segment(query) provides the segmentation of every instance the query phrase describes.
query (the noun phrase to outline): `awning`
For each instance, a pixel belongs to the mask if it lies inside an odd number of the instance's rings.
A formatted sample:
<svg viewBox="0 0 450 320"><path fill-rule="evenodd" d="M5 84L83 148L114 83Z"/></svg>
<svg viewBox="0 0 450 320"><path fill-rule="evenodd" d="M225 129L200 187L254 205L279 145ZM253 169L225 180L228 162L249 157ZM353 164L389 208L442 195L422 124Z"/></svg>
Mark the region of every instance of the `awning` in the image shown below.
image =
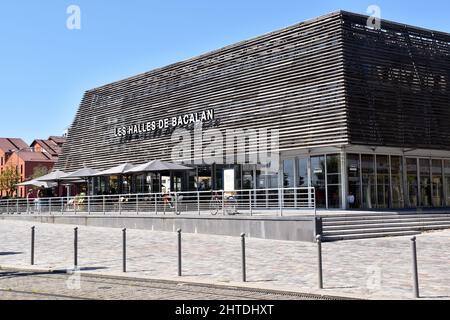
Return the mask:
<svg viewBox="0 0 450 320"><path fill-rule="evenodd" d="M62 178L62 181L78 179L82 179L86 180L90 177L94 176L99 173L99 171L94 169L87 168L83 168L83 169L78 170L69 174L68 174Z"/></svg>
<svg viewBox="0 0 450 320"><path fill-rule="evenodd" d="M15 185L18 186L31 186L49 188L56 187L57 185L57 183L51 182L39 181L35 179L21 183Z"/></svg>
<svg viewBox="0 0 450 320"><path fill-rule="evenodd" d="M160 161L159 160L155 160L141 165L139 165L125 172L128 173L149 172L174 171L186 171L194 169L192 168L172 163Z"/></svg>
<svg viewBox="0 0 450 320"><path fill-rule="evenodd" d="M58 170L55 171L48 174L35 179L35 180L39 181L48 182L56 182L60 181L65 177L68 175L65 172Z"/></svg>
<svg viewBox="0 0 450 320"><path fill-rule="evenodd" d="M126 164L119 165L104 171L98 173L94 176L106 176L117 175L121 175L125 173L129 170L133 169L135 167L134 165L129 163L124 163Z"/></svg>

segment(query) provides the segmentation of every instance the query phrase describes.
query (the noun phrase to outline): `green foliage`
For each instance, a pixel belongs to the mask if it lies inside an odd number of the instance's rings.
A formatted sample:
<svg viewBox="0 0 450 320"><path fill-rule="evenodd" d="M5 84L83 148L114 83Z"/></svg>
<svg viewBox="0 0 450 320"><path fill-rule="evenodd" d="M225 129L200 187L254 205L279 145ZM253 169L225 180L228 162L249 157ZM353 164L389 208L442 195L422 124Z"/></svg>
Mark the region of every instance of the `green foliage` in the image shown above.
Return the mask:
<svg viewBox="0 0 450 320"><path fill-rule="evenodd" d="M21 182L20 181L20 175L16 169L12 166L7 166L0 175L0 192L5 192L7 197L11 197L16 193L17 189L16 185Z"/></svg>
<svg viewBox="0 0 450 320"><path fill-rule="evenodd" d="M47 167L40 165L33 169L33 173L31 177L33 179L35 179L43 176L48 174L49 173L49 169Z"/></svg>

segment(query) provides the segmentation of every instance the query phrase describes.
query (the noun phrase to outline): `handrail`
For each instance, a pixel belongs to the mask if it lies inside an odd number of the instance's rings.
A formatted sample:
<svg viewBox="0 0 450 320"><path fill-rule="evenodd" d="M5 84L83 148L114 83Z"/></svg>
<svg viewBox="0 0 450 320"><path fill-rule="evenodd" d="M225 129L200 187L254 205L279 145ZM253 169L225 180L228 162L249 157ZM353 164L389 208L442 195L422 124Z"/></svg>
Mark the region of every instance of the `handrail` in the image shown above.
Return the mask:
<svg viewBox="0 0 450 320"><path fill-rule="evenodd" d="M13 213L63 214L70 211L75 214L88 213L101 213L105 214L112 213L127 213L172 214L191 213L201 214L219 211L223 214L232 214L236 213L253 215L258 213L273 214L276 210L281 217L285 211L294 210L316 210L315 191L314 187L299 187L297 188L276 188L254 189L244 189L228 191L220 190L147 193L130 193L111 195L97 195L89 196L85 195L45 198L21 199L14 199L0 200L0 214L7 213ZM220 211L211 208L220 205ZM220 199L213 202L213 198Z"/></svg>

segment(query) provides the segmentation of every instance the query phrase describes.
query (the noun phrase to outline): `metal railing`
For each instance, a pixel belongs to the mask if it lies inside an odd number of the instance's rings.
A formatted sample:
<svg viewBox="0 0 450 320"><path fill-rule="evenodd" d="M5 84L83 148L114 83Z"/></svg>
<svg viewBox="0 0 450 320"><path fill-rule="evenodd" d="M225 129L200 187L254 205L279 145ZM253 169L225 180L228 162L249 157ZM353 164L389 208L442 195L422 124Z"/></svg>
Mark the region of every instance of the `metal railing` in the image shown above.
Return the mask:
<svg viewBox="0 0 450 320"><path fill-rule="evenodd" d="M41 214L46 215L69 214L89 214L96 215L147 214L158 215L162 214L185 215L273 215L281 216L285 214L312 212L316 213L315 188L300 188L257 189L228 191L205 191L133 194L84 196L49 198L0 200L0 214Z"/></svg>

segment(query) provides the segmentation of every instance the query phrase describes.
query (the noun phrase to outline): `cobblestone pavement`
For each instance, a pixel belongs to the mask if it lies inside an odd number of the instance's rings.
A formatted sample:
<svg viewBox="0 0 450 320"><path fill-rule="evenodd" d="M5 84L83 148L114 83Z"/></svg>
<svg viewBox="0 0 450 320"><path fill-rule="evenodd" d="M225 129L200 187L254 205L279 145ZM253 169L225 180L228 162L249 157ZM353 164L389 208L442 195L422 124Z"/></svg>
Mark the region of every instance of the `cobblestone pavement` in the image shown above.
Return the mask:
<svg viewBox="0 0 450 320"><path fill-rule="evenodd" d="M99 277L92 275L73 275L44 272L0 270L0 300L28 300L32 299L43 300L82 300L86 299L99 300L173 300L279 300L304 300L312 298L291 294L284 294L257 292L245 289L220 288L176 282L165 282L149 280L144 281Z"/></svg>
<svg viewBox="0 0 450 320"><path fill-rule="evenodd" d="M327 243L323 243L324 290L317 290L317 248L315 244L309 243L254 239L247 239L247 283L241 283L241 267L240 238L193 234L183 234L183 281L284 290L307 293L379 299L408 299L412 297L412 285L410 237L385 238ZM73 225L33 224L28 222L0 221L0 266L12 266L22 268L30 268L30 227L36 225L36 268L69 269L73 267ZM129 229L127 234L128 276L141 278L179 280L177 276L177 234L173 233ZM431 299L450 299L450 230L418 235L417 240L421 297ZM84 273L98 273L110 275L122 275L122 233L120 229L79 227L79 265Z"/></svg>

